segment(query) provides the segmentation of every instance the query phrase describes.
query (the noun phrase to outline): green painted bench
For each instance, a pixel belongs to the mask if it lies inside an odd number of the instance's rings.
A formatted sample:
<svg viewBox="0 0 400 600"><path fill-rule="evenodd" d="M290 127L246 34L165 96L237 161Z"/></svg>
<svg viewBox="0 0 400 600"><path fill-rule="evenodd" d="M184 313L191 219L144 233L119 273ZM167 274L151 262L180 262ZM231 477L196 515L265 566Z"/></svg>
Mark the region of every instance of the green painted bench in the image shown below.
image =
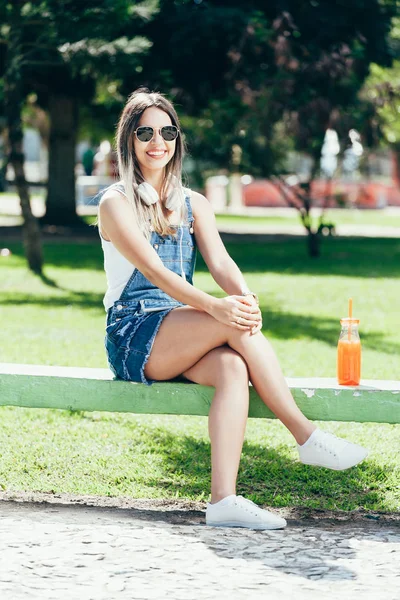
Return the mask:
<svg viewBox="0 0 400 600"><path fill-rule="evenodd" d="M71 410L125 412L148 414L208 415L214 388L185 382L170 382L156 383L151 386L116 380L108 369L5 364L0 364L0 405L36 408L54 408ZM338 386L334 379L318 378L288 378L287 382L299 407L307 417L313 420L357 422L400 423L400 381L362 381L362 385L355 387ZM262 418L274 418L273 414L264 404L251 386L249 417Z"/></svg>

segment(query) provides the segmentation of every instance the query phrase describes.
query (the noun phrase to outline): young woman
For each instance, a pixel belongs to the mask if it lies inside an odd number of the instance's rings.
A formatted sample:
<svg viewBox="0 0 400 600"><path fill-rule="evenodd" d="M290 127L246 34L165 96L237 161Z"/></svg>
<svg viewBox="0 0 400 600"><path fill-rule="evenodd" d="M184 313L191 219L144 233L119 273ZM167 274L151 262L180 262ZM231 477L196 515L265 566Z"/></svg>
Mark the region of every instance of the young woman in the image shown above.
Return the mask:
<svg viewBox="0 0 400 600"><path fill-rule="evenodd" d="M181 376L196 383L216 387L209 416L212 461L211 500L206 509L206 524L216 526L237 526L261 529L285 528L285 520L236 494L236 482L248 411L250 381L262 399L294 436L302 463L342 470L357 464L368 455L365 449L320 430L301 413L294 401L270 344L261 332L262 322L256 294L249 290L238 267L228 254L220 238L212 209L205 197L182 187L181 172L184 147L177 114L169 101L159 94L140 89L130 95L120 118L117 131L117 146L120 181L105 192L99 205L99 226L108 286L104 301L107 317L105 345L110 367L117 377L146 384ZM197 247L200 251L214 279L228 296L216 298L194 287L192 281Z"/></svg>

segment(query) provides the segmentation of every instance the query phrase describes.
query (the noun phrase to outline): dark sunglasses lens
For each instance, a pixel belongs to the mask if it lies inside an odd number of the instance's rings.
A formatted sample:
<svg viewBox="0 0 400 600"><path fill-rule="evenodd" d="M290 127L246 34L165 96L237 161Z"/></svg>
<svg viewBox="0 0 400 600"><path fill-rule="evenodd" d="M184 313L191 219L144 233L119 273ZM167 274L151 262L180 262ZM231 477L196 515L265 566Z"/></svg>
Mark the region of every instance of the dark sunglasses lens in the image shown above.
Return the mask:
<svg viewBox="0 0 400 600"><path fill-rule="evenodd" d="M174 126L165 126L161 128L161 134L164 140L167 141L172 141L176 139L178 135L178 131L176 127Z"/></svg>
<svg viewBox="0 0 400 600"><path fill-rule="evenodd" d="M153 137L153 128L149 127L139 127L136 131L137 139L142 142L149 142Z"/></svg>

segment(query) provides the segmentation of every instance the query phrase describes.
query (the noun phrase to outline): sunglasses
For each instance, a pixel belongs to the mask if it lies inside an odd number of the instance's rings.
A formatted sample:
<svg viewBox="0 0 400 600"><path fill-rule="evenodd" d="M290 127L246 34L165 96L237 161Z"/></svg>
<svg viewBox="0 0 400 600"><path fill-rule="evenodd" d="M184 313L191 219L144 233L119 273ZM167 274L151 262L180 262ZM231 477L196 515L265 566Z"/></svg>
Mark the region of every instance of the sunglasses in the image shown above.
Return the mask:
<svg viewBox="0 0 400 600"><path fill-rule="evenodd" d="M148 126L140 126L135 130L135 134L137 139L142 142L148 142L152 140L154 136L155 132L155 128ZM158 128L158 130L163 139L168 142L175 140L178 137L179 131L177 127L173 125L169 125Z"/></svg>

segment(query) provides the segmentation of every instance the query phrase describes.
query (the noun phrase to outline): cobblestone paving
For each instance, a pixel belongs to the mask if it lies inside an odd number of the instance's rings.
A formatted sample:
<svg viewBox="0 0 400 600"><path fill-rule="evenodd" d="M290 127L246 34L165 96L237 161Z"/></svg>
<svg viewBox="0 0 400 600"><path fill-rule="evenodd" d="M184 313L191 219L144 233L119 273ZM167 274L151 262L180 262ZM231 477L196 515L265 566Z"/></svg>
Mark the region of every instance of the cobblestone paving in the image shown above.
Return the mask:
<svg viewBox="0 0 400 600"><path fill-rule="evenodd" d="M219 529L205 527L203 512L106 508L70 505L11 502L0 501L0 600L40 599L45 600L82 600L169 599L173 600L244 599L327 599L400 600L400 522L312 521L290 521L285 531L258 532L241 529Z"/></svg>

